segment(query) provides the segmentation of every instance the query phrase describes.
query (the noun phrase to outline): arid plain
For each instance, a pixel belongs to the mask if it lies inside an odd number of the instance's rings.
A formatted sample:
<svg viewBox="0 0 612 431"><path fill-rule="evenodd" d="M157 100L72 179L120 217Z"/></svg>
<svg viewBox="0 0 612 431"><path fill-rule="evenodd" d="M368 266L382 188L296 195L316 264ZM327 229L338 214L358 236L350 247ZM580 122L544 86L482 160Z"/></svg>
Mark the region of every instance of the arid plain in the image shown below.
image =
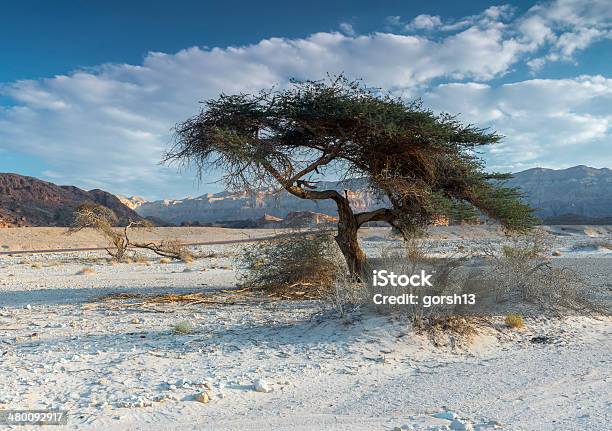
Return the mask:
<svg viewBox="0 0 612 431"><path fill-rule="evenodd" d="M441 430L445 429L508 430L608 430L611 422L611 320L602 315L526 318L525 327L517 331L504 327L501 317L466 346L437 345L402 319L357 308L342 318L327 302L318 300L284 300L238 289L237 257L247 248L258 247L258 238L284 233L280 231L209 228L157 228L136 233L140 239L178 238L187 243L216 243L190 247L200 257L190 263L164 260L142 252L129 263L110 263L104 250L69 252L23 253L19 251L104 247L104 239L87 230L68 237L61 228L0 229L0 397L0 408L59 408L71 412L67 429L173 429L246 429L345 429L350 430L393 429ZM611 228L606 226L558 226L545 228L553 243L551 264L571 268L589 285L587 290L600 302L609 305L612 280ZM431 253L441 255L502 244L500 232L490 227L438 227L431 230L426 242ZM387 228L364 228L360 239L369 256L378 256L383 249L401 246ZM175 294L193 294L177 302Z"/></svg>

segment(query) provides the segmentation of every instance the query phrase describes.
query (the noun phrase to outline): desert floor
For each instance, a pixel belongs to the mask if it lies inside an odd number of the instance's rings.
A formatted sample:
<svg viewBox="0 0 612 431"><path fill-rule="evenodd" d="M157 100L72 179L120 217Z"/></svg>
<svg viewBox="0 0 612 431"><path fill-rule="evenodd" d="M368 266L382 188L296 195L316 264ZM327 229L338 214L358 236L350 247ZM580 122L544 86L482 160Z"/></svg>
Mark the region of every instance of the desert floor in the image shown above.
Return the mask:
<svg viewBox="0 0 612 431"><path fill-rule="evenodd" d="M38 409L55 408L70 411L69 425L53 429L138 430L201 429L212 430L326 430L460 429L491 430L612 430L612 321L606 316L529 317L523 330L510 330L501 324L478 335L471 345L435 347L426 335L418 334L403 320L358 309L343 318L323 302L276 300L258 295L233 292L237 283L236 256L246 247L257 247L257 242L202 245L193 248L199 252L216 254L190 263L163 263L152 254L133 263L109 264L104 251L14 254L19 250L102 247L104 243L92 231L66 237L61 228L0 229L0 302L0 409ZM550 258L553 264L578 271L601 300L610 302L612 287L611 227L568 226L547 228L559 256ZM492 228L439 227L432 230L428 242L432 253L447 254L457 247L474 250L499 243L500 233ZM179 238L186 242L234 241L279 234L272 231L205 228L156 229L138 234L150 239ZM385 228L369 228L362 231L362 243L371 257L396 244ZM184 303L156 301L152 298L171 293L205 293L204 298ZM183 335L175 333L174 326L187 321L194 331ZM211 394L208 404L196 400L203 391Z"/></svg>

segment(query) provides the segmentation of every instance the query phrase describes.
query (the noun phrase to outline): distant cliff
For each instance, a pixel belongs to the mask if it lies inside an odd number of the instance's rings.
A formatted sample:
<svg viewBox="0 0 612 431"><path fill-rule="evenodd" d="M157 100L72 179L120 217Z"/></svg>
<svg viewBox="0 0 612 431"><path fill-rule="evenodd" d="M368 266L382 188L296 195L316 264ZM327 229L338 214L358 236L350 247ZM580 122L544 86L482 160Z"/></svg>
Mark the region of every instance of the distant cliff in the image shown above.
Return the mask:
<svg viewBox="0 0 612 431"><path fill-rule="evenodd" d="M597 169L584 166L577 166L561 170L537 168L516 173L508 185L520 188L526 194L525 201L536 209L536 214L541 218L559 223L600 222L609 219L612 215L612 169ZM188 223L212 223L233 220L256 220L268 215L285 219L289 213L299 211L309 211L336 216L336 203L327 200L319 201L302 200L284 192L275 195L264 191L254 194L225 192L178 200L164 200L144 203L141 198L128 199L125 201L143 217L152 217L175 224ZM342 182L326 182L317 184L319 189L335 189L343 193L345 189L353 206L356 211L364 211L376 208L380 204L373 192L367 189L365 181L355 179Z"/></svg>
<svg viewBox="0 0 612 431"><path fill-rule="evenodd" d="M140 216L129 208L122 204L116 196L102 190L85 191L73 186L60 186L31 177L7 173L0 173L0 227L27 226L68 226L72 221L74 210L80 205L86 202L96 203L111 208L124 223L128 219L139 220Z"/></svg>
<svg viewBox="0 0 612 431"><path fill-rule="evenodd" d="M536 168L516 173L513 179L509 181L509 185L520 188L526 194L526 201L536 210L536 214L544 220L559 223L566 222L593 222L597 219L603 219L612 217L612 170L606 168L598 169L585 166L576 166L566 169L559 170Z"/></svg>
<svg viewBox="0 0 612 431"><path fill-rule="evenodd" d="M336 215L335 203L327 200L315 201L300 199L286 192L275 194L265 191L261 191L254 194L225 192L213 194L207 194L194 198L187 198L180 200L164 200L140 203L131 199L131 203L136 206L135 210L143 217L152 217L163 220L173 224L190 223L211 223L227 221L260 219L265 216L272 216L285 219L290 212L309 212ZM365 182L361 180L349 180L343 183L333 182L323 182L318 184L318 188L323 189L333 188L343 193L345 189L353 206L357 211L364 211L374 207L376 203L375 197L365 186Z"/></svg>

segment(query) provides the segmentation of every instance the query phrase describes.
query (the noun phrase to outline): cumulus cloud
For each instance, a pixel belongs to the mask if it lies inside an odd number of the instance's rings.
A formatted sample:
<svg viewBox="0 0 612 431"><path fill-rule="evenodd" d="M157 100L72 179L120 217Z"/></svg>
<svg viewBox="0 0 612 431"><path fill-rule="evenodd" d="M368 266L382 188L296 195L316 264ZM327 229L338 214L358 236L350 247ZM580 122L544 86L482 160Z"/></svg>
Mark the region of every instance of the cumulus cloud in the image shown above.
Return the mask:
<svg viewBox="0 0 612 431"><path fill-rule="evenodd" d="M91 188L100 187L119 193L137 193L152 197L177 196L193 188L193 174L177 175L176 170L158 164L170 136L169 130L177 122L197 113L201 101L225 92L252 92L275 85L285 85L289 78L318 79L329 73L345 73L409 98L427 92L428 101L450 112L462 112L478 123L500 121L500 130L523 144L542 138L541 142L555 142L563 136L563 143L577 145L606 136L609 118L600 112L591 112L591 101L601 100L601 96L593 97L593 89L601 87L596 78L570 81L528 81L511 86L491 87L484 82L503 75L520 61L528 61L535 67L542 67L551 55L570 56L602 36L607 31L599 15L579 5L573 8L569 0L558 0L564 7L553 12L541 5L521 17L514 17L514 10L508 6L491 7L478 15L446 23L438 17L423 15L410 21L424 33L400 34L390 32L356 35L347 22L340 25L341 32L317 33L302 39L269 38L252 45L209 49L194 47L171 54L150 52L140 65L111 64L50 78L6 83L0 87L0 95L10 98L11 104L0 108L0 149L39 157L47 163L47 176L55 181ZM587 97L584 107L570 109L570 100L565 101L567 109L551 113L536 101L543 115L512 115L494 100L505 100L520 89L535 85L543 92L555 82L571 87L576 98ZM462 97L466 106L442 103L445 92L452 98ZM533 149L522 158L530 162L544 159ZM450 84L429 89L433 80ZM402 24L401 17L387 20L390 25ZM552 51L535 56L544 45ZM451 84L455 80L468 80L476 83ZM215 173L206 173L205 178L215 178ZM443 35L431 35L432 31L440 31ZM528 100L536 92L524 94Z"/></svg>
<svg viewBox="0 0 612 431"><path fill-rule="evenodd" d="M483 126L489 126L506 136L503 142L492 149L489 160L495 168L505 171L514 171L534 166L565 167L588 161L594 166L612 166L612 152L601 151L612 142L612 113L609 108L612 103L612 80L601 76L582 76L574 79L536 79L497 86L480 83L456 83L439 85L425 94L424 101L436 110L460 114L462 120Z"/></svg>
<svg viewBox="0 0 612 431"><path fill-rule="evenodd" d="M414 18L406 27L407 30L432 30L442 25L441 17L435 16L425 14L421 14Z"/></svg>
<svg viewBox="0 0 612 431"><path fill-rule="evenodd" d="M535 71L541 69L547 61L573 61L575 53L584 49L596 41L612 37L612 10L608 0L555 0L550 2L540 3L530 8L524 15L515 17L515 8L509 5L491 6L479 14L458 19L443 21L439 16L419 15L407 23L399 16L388 17L387 22L394 28L403 28L406 32L429 31L451 32L472 28L496 28L503 33L504 39L511 40L520 45L522 53L540 53L539 57L531 59L527 64Z"/></svg>

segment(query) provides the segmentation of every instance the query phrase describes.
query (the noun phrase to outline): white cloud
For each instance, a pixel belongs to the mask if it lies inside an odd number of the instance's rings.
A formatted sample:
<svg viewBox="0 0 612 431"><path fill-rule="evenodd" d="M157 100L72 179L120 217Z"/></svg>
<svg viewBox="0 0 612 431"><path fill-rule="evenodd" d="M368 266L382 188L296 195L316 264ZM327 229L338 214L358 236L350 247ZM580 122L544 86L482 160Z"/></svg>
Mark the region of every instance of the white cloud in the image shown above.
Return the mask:
<svg viewBox="0 0 612 431"><path fill-rule="evenodd" d="M406 27L407 30L432 30L442 25L441 17L435 16L425 14L421 14L414 18Z"/></svg>
<svg viewBox="0 0 612 431"><path fill-rule="evenodd" d="M0 107L0 149L41 157L56 181L88 187L102 187L117 193L135 193L150 196L177 196L193 187L193 175L177 176L175 169L157 165L169 141L169 128L196 113L201 108L198 102L225 92L252 92L278 84L284 85L290 77L318 79L329 73L343 73L406 96L415 96L427 90L433 81L472 80L480 83L457 84L435 87L427 96L429 101L451 112L462 112L475 122L489 121L522 146L522 153L503 147L515 164L543 160L543 143L581 146L608 135L609 114L599 104L604 96L593 93L609 87L597 79L527 81L514 86L491 87L483 83L506 73L521 60L537 69L555 57L569 57L608 31L601 18L608 11L587 8L568 0L560 0L552 4L533 8L525 16L513 18L514 9L508 6L491 7L481 14L446 23L436 16L423 15L411 21L423 30L441 30L437 35L378 33L354 36L352 27L347 23L339 24L343 32L318 33L302 39L270 38L248 46L206 49L194 47L173 54L149 53L141 65L111 64L52 78L6 83L0 91L14 102L11 106ZM525 101L533 100L537 115L514 96L521 93ZM388 19L390 25L404 25L399 16ZM549 107L534 98L552 101ZM564 106L551 113L550 106ZM584 106L574 107L584 97ZM551 52L538 51L546 45ZM451 98L442 104L444 94ZM527 149L536 140L539 144Z"/></svg>
<svg viewBox="0 0 612 431"><path fill-rule="evenodd" d="M387 23L394 28L402 28L407 32L430 31L450 32L461 31L469 28L488 29L495 28L501 32L504 39L513 41L521 46L521 51L526 53L542 51L537 59L528 64L536 71L542 68L547 61L573 61L575 53L599 40L612 37L612 10L609 0L555 0L534 5L523 16L515 17L515 8L509 5L491 6L480 14L458 19L443 21L439 16L419 15L407 23L399 16L387 17Z"/></svg>
<svg viewBox="0 0 612 431"><path fill-rule="evenodd" d="M147 189L157 190L156 195L175 193L183 186L173 170L157 165L169 139L169 129L177 122L197 113L200 107L198 102L225 92L253 91L287 81L290 77L319 79L327 73L349 72L371 84L411 94L434 78L459 77L487 79L502 73L516 60L519 50L496 30L471 28L440 41L434 41L421 37L381 33L352 37L336 33L317 33L305 39L292 40L279 38L268 39L251 46L210 49L190 48L174 54L150 53L141 65L105 65L93 71L82 71L46 79L21 81L6 85L2 92L17 104L0 112L0 147L43 158L51 171L64 173L63 182L90 187L102 187L118 192L147 194Z"/></svg>
<svg viewBox="0 0 612 431"><path fill-rule="evenodd" d="M350 36L355 36L356 32L352 24L345 22L341 22L343 23L340 23L339 27L342 33L343 33Z"/></svg>
<svg viewBox="0 0 612 431"><path fill-rule="evenodd" d="M612 151L601 151L612 142L612 113L609 108L612 103L612 79L596 76L582 76L574 79L536 79L495 87L485 84L465 83L443 84L434 88L424 96L424 101L436 110L454 113L461 113L460 118L464 121L491 127L506 136L503 142L493 149L490 160L499 170L514 171L533 166L563 167L579 164L589 164L599 166L612 166Z"/></svg>
<svg viewBox="0 0 612 431"><path fill-rule="evenodd" d="M612 37L612 11L609 0L556 0L550 3L534 5L519 22L518 28L526 39L531 41L538 48L545 47L548 51L533 64L536 70L541 68L544 61L572 61L576 52L584 49L596 41Z"/></svg>

